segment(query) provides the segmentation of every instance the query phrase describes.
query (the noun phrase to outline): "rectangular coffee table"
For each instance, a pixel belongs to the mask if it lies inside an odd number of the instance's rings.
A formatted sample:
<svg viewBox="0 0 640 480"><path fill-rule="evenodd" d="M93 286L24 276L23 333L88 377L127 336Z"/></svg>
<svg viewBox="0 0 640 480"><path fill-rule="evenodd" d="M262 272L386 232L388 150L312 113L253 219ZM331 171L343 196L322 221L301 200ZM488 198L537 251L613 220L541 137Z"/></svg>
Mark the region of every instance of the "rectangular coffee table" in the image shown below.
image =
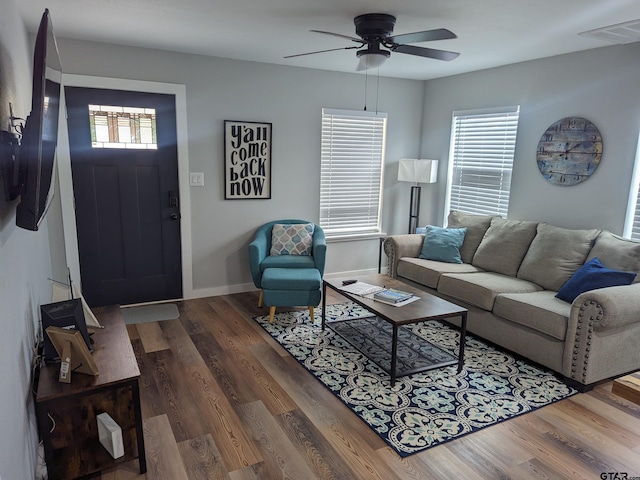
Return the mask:
<svg viewBox="0 0 640 480"><path fill-rule="evenodd" d="M374 315L390 324L392 328L391 345L391 358L390 369L377 362L379 366L390 374L392 388L397 377L458 364L458 373L462 370L464 362L464 350L466 334L467 309L459 306L400 281L384 275L375 275L352 278L365 283L409 292L420 298L401 307L391 305L341 290L343 286L342 281L347 278L323 279L322 304L322 329L324 330L326 321L325 317L326 307L326 289L330 288L346 298L363 307ZM460 344L457 358L443 351L444 356L449 357L444 360L440 356L438 361L422 367L405 371L397 371L398 355L398 331L400 326L432 320L442 320L454 317L461 317L460 338Z"/></svg>

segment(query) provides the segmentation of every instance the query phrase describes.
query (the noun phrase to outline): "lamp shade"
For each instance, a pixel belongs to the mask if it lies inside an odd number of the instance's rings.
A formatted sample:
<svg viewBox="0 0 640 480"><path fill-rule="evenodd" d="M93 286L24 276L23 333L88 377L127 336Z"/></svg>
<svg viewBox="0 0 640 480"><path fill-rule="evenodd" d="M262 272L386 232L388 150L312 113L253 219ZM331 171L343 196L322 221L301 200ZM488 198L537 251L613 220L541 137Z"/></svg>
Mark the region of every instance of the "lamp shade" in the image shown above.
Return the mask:
<svg viewBox="0 0 640 480"><path fill-rule="evenodd" d="M399 162L398 177L398 181L402 181L416 183L436 183L437 179L438 160L414 159L401 159Z"/></svg>

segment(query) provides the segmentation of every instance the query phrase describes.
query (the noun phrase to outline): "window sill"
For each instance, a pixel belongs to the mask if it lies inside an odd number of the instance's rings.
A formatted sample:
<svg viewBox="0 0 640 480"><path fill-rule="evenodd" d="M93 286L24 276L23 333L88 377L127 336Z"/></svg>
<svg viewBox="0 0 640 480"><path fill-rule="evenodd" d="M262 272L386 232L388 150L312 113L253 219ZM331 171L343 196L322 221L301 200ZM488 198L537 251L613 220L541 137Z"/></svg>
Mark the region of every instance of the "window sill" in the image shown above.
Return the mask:
<svg viewBox="0 0 640 480"><path fill-rule="evenodd" d="M332 237L326 236L326 243L334 243L351 241L370 240L374 239L378 239L387 235L386 233L379 232L377 233L355 234L349 234L330 236Z"/></svg>

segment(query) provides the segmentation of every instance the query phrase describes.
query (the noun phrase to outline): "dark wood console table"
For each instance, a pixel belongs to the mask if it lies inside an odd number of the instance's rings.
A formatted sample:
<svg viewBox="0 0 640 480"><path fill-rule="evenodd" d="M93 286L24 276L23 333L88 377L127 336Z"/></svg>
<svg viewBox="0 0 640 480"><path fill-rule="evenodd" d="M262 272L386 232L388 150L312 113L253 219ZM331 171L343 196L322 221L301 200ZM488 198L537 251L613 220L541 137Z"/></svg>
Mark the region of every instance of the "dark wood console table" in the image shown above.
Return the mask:
<svg viewBox="0 0 640 480"><path fill-rule="evenodd" d="M140 373L132 346L118 306L96 308L94 312L105 329L95 330L93 337L93 357L99 372L98 377L73 372L70 385L58 382L59 364L46 365L41 369L36 398L36 408L39 426L44 446L49 480L75 478L97 472L114 465L138 458L140 473L146 473L146 463L138 381ZM124 456L114 459L99 441L96 416L104 412L108 413L122 429Z"/></svg>

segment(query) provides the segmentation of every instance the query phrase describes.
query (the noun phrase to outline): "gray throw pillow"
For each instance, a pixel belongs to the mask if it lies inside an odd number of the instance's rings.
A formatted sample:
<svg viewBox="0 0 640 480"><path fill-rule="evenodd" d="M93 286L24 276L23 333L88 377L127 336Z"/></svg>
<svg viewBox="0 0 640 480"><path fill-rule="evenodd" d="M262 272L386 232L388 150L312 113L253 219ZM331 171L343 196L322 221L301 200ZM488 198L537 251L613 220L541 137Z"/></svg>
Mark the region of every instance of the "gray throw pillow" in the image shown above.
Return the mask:
<svg viewBox="0 0 640 480"><path fill-rule="evenodd" d="M537 234L528 250L517 274L518 278L533 282L548 290L558 291L562 286L584 263L600 230L575 230L558 227L544 223L539 223L537 229Z"/></svg>
<svg viewBox="0 0 640 480"><path fill-rule="evenodd" d="M275 223L272 228L272 242L270 251L270 255L274 256L283 255L290 255L311 256L313 245L313 237L315 226L313 223L298 224L283 224Z"/></svg>
<svg viewBox="0 0 640 480"><path fill-rule="evenodd" d="M587 261L597 257L605 267L616 270L629 271L634 272L639 274L636 278L634 283L640 282L640 242L623 238L606 231L602 231L596 239L595 243L588 256Z"/></svg>
<svg viewBox="0 0 640 480"><path fill-rule="evenodd" d="M537 222L510 220L494 217L473 258L471 264L484 270L511 276L515 276L530 245L536 234Z"/></svg>
<svg viewBox="0 0 640 480"><path fill-rule="evenodd" d="M470 264L478 247L491 223L492 216L468 214L456 211L451 211L448 217L447 228L467 228L462 246L460 248L460 254L462 262Z"/></svg>

